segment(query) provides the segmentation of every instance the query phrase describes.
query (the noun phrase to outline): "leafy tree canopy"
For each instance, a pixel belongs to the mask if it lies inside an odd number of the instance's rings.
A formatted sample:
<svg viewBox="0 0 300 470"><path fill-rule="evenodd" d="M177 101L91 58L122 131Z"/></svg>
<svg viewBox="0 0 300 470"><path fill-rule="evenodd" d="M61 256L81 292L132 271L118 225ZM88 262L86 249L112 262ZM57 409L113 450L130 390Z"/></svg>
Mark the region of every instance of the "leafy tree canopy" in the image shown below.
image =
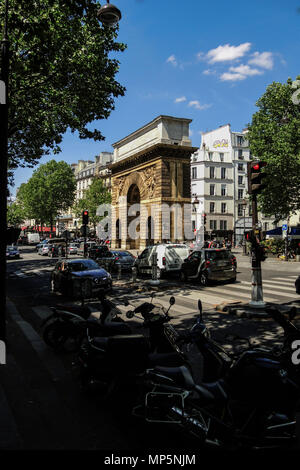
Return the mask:
<svg viewBox="0 0 300 470"><path fill-rule="evenodd" d="M249 138L251 154L259 159L267 162L265 169L267 176L264 180L267 186L258 198L261 211L268 216L275 215L277 219L285 219L288 215L300 210L300 93L300 82L298 77L297 81L287 80L287 83L274 82L267 87L266 91L256 104L259 109L252 117L252 122L249 126L249 132L247 136Z"/></svg>
<svg viewBox="0 0 300 470"><path fill-rule="evenodd" d="M76 185L75 179L71 167L66 163L62 161L58 162L51 160L34 171L32 176L27 183L20 186L17 196L18 200L23 207L24 212L27 217L36 219L43 223L48 222L52 225L58 214L73 205L75 195Z"/></svg>
<svg viewBox="0 0 300 470"><path fill-rule="evenodd" d="M24 212L21 205L16 202L15 202L7 206L7 222L8 226L17 226L21 224L25 219Z"/></svg>
<svg viewBox="0 0 300 470"><path fill-rule="evenodd" d="M69 129L73 132L78 131L80 139L92 138L97 141L104 140L103 136L98 129L90 130L87 125L95 120L106 119L114 108L114 99L124 95L125 89L114 79L119 67L119 61L114 58L109 58L109 53L123 51L126 45L116 42L118 27L111 28L100 24L97 18L97 11L101 5L94 0L10 0L9 5L8 32L10 42L9 107L9 156L10 168L29 166L34 167L43 155L59 153L63 134ZM5 1L0 3L0 29L3 30Z"/></svg>

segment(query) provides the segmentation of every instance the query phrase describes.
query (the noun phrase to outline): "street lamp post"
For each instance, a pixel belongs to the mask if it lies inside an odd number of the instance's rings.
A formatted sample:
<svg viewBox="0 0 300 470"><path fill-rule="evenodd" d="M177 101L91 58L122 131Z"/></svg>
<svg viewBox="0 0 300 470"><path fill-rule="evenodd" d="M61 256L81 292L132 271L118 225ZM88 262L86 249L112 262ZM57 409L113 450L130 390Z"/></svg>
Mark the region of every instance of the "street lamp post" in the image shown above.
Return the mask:
<svg viewBox="0 0 300 470"><path fill-rule="evenodd" d="M8 186L7 182L8 170L8 94L9 72L9 51L8 28L8 19L9 1L5 0L5 6L4 27L3 38L1 41L1 60L0 83L0 189L0 226L3 231L4 236L0 237L0 284L3 288L0 298L0 341L5 342L6 338L6 243L7 221L7 192ZM97 16L100 22L107 26L115 26L121 18L121 13L119 9L113 5L107 0L107 4L102 6L97 12Z"/></svg>
<svg viewBox="0 0 300 470"><path fill-rule="evenodd" d="M195 198L193 202L193 204L195 211L195 221L196 237L196 244L197 242L197 213L198 209L199 201L196 195Z"/></svg>
<svg viewBox="0 0 300 470"><path fill-rule="evenodd" d="M0 156L0 225L2 230L3 230L0 242L0 284L4 291L1 296L0 307L0 340L5 342L6 336L6 318L5 314L6 306L6 246L7 224L7 177L8 155L8 81L9 59L8 23L8 0L5 1L5 12L3 38L1 42L1 61L0 84Z"/></svg>
<svg viewBox="0 0 300 470"><path fill-rule="evenodd" d="M246 247L245 230L245 215L247 204L247 202L244 198L242 201L243 218L244 229L243 242L243 254L246 255Z"/></svg>

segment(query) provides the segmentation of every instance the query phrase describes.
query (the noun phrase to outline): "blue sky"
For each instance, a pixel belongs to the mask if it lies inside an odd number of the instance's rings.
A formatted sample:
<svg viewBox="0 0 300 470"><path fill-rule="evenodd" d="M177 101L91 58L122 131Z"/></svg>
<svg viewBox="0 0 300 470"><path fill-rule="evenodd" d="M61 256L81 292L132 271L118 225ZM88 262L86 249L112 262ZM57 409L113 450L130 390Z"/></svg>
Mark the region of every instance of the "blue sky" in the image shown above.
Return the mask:
<svg viewBox="0 0 300 470"><path fill-rule="evenodd" d="M120 70L116 79L127 88L125 96L116 100L115 109L107 120L92 123L91 128L98 127L106 138L103 142L80 140L77 134L66 133L63 141L61 154L40 159L42 164L53 158L71 163L82 159L92 159L102 151L112 151L112 144L162 114L193 119L190 126L192 145L200 146L201 133L227 123L231 124L233 131L240 131L245 127L256 110L255 103L272 81L285 82L289 76L294 80L300 73L299 61L300 53L300 15L297 10L300 6L300 0L253 0L247 3L236 0L204 2L197 0L184 1L174 0L111 0L122 12L118 40L127 44L126 52L116 55L120 62ZM13 195L18 186L29 179L34 169L16 169Z"/></svg>

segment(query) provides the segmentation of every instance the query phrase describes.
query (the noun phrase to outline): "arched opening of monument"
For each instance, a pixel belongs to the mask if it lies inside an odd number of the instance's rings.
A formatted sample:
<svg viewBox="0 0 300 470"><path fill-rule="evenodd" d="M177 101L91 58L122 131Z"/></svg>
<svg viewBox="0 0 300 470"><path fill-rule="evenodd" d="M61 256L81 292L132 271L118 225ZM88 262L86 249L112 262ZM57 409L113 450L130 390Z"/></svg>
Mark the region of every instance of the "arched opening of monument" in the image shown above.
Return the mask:
<svg viewBox="0 0 300 470"><path fill-rule="evenodd" d="M127 227L128 238L130 249L139 249L140 245L140 224L139 220L140 212L140 190L136 184L132 184L129 188L127 195L127 223L128 229Z"/></svg>

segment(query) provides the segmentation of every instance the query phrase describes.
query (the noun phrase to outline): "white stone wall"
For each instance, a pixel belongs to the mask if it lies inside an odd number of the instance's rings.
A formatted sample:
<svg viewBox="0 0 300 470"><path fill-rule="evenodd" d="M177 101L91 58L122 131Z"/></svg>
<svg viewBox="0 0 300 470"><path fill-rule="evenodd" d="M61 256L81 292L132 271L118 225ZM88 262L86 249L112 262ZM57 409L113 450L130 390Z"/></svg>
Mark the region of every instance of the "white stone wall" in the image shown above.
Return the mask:
<svg viewBox="0 0 300 470"><path fill-rule="evenodd" d="M192 120L186 119L176 118L168 116L160 116L123 139L113 144L114 152L114 161L118 161L122 159L126 158L155 144L163 143L166 144L191 145L191 141L189 138L189 124Z"/></svg>

